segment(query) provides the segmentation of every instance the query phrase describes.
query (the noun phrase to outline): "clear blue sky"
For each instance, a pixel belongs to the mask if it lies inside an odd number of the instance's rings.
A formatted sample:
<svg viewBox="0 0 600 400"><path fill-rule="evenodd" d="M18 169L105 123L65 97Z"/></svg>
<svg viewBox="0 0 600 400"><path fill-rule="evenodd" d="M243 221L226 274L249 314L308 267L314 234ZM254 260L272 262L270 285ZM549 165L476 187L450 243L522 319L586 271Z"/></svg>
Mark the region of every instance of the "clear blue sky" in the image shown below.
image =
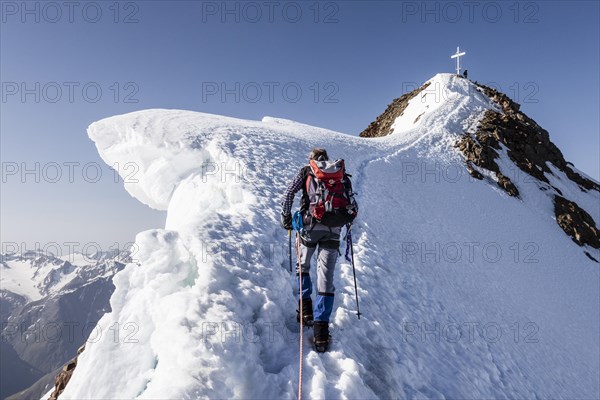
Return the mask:
<svg viewBox="0 0 600 400"><path fill-rule="evenodd" d="M459 44L468 53L463 61L471 79L494 85L523 105L522 109L550 132L551 138L568 160L593 177L599 179L599 65L599 1L482 2L360 1L320 2L212 2L188 1L76 2L71 6L58 2L2 2L0 50L2 91L1 114L1 156L4 169L40 166L40 183L32 173L22 183L19 174L7 176L1 187L1 242L57 243L65 250L65 242L98 243L104 250L112 243L121 248L141 230L162 226L166 214L151 210L130 197L98 156L85 128L93 121L109 116L147 108L187 109L257 120L268 114L357 135L396 97L440 72L452 72L454 64L449 57ZM221 85L231 90L239 86L239 100L231 92L221 99ZM95 183L96 166L102 166L102 177ZM54 162L61 166L62 177L57 180ZM65 163L72 163L73 183Z"/></svg>

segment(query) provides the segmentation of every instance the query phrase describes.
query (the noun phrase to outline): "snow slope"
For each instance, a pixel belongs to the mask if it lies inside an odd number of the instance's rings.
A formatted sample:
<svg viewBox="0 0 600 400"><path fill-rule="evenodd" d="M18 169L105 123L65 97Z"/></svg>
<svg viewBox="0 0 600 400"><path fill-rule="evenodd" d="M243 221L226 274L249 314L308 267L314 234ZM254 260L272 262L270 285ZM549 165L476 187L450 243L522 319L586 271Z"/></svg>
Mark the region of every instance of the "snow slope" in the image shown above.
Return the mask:
<svg viewBox="0 0 600 400"><path fill-rule="evenodd" d="M2 291L8 291L25 297L30 301L37 301L50 294L57 293L66 285L78 276L78 267L63 258L57 258L42 252L31 251L26 253L22 256L12 254L2 255L0 266L0 287Z"/></svg>
<svg viewBox="0 0 600 400"><path fill-rule="evenodd" d="M116 271L105 263L109 256L116 257L116 255L107 253L103 255L92 256L76 253L57 257L46 251L39 250L19 253L0 254L0 290L10 292L24 297L30 302L39 300L47 296L56 295L77 279L90 280L99 276L110 276Z"/></svg>
<svg viewBox="0 0 600 400"><path fill-rule="evenodd" d="M428 95L415 97L394 125L394 134L384 138L364 139L284 120L266 117L258 122L185 111L149 110L104 119L89 126L89 134L107 164L134 162L140 168L134 179L124 179L127 191L146 205L169 211L165 228L141 232L136 237L138 264L130 264L115 276L111 310L97 325L102 333L119 326L121 335L108 334L89 344L80 356L75 373L61 398L295 398L298 381L298 335L295 284L287 265L287 234L278 224L281 195L313 145L325 146L332 156L346 158L362 210L354 229L356 266L362 319L356 319L351 267L341 256L335 276L337 292L332 331L334 339L330 352L321 355L311 351L305 334L304 394L308 398L599 398L599 268L553 221L552 203L532 179L512 179L523 195L519 201L485 181L472 180L462 167L462 156L452 145L463 131L473 129L484 111L495 106L468 81L441 73L432 78ZM598 192L583 193L557 172L565 197L585 197L587 204L599 204ZM502 159L502 171L516 168L506 156ZM599 222L599 208L586 209Z"/></svg>
<svg viewBox="0 0 600 400"><path fill-rule="evenodd" d="M40 283L33 280L35 271L30 268L29 262L25 261L14 261L2 263L0 267L1 272L0 277L0 281L2 290L7 290L11 292L25 297L30 300L34 301L44 297L37 285Z"/></svg>

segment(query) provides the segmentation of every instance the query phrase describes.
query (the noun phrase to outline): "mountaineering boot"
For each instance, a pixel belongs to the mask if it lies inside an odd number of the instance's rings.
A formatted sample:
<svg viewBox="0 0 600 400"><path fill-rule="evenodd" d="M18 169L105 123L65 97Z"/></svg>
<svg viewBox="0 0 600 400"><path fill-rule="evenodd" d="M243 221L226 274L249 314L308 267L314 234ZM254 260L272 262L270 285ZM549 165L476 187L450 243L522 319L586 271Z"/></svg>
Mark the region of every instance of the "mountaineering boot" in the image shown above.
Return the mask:
<svg viewBox="0 0 600 400"><path fill-rule="evenodd" d="M307 299L302 299L302 310L303 324L308 326L312 326L313 324L313 306L311 298L305 298ZM300 315L299 308L301 307L298 307L297 314L297 321L300 322Z"/></svg>
<svg viewBox="0 0 600 400"><path fill-rule="evenodd" d="M330 339L328 326L328 322L320 321L314 321L313 329L314 331L314 344L316 352L326 352L328 349Z"/></svg>

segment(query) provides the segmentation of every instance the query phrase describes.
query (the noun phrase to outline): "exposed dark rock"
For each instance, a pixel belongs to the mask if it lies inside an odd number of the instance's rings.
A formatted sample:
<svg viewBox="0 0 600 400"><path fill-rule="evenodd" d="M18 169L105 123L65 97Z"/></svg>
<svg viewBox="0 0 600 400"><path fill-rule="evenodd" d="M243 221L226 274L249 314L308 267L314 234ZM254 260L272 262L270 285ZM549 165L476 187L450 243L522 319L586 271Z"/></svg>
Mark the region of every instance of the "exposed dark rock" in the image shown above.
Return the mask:
<svg viewBox="0 0 600 400"><path fill-rule="evenodd" d="M572 238L574 242L581 246L587 245L600 250L600 238L598 230L592 217L574 202L568 200L561 196L556 195L554 198L554 210L557 222L562 229Z"/></svg>
<svg viewBox="0 0 600 400"><path fill-rule="evenodd" d="M502 109L502 113L492 110L486 111L474 134L467 134L457 141L456 145L465 157L467 164L467 170L473 176L475 171L472 164L496 173L499 186L512 196L518 196L518 190L508 177L501 175L496 160L501 143L506 147L509 158L524 172L545 183L549 183L544 173L552 173L547 163L551 163L566 174L568 178L578 184L582 190L600 190L600 185L578 174L571 169L572 164L567 162L558 148L551 142L548 132L521 111L520 106L504 94L484 85L476 83L479 89Z"/></svg>
<svg viewBox="0 0 600 400"><path fill-rule="evenodd" d="M518 190L511 180L507 177L500 173L498 173L497 176L498 181L498 185L507 192L510 196L517 197L519 196L519 192Z"/></svg>
<svg viewBox="0 0 600 400"><path fill-rule="evenodd" d="M503 143L508 149L507 153L510 158L521 170L543 182L549 183L544 173L552 173L547 163L551 163L557 168L565 173L569 179L578 184L583 191L592 190L600 191L600 185L578 174L571 169L572 164L567 162L558 148L550 140L548 132L540 126L532 119L520 111L520 105L514 102L504 94L484 85L476 83L479 89L493 101L501 107L503 113L490 110L486 112L479 124L478 130L475 134L480 143L484 146L489 146L495 149L500 149L499 143ZM493 155L486 152L485 156ZM496 162L488 161L488 164Z"/></svg>
<svg viewBox="0 0 600 400"><path fill-rule="evenodd" d="M483 175L473 167L471 162L469 161L467 161L467 170L470 175L475 178L479 180L481 180L483 179Z"/></svg>
<svg viewBox="0 0 600 400"><path fill-rule="evenodd" d="M466 158L467 170L470 175L477 179L483 179L482 173L473 168L473 164L481 168L495 172L497 179L497 184L511 196L519 197L519 191L510 179L502 174L495 160L499 156L495 149L499 148L498 143L489 138L493 137L481 131L477 131L474 138L467 134L457 141L456 145Z"/></svg>
<svg viewBox="0 0 600 400"><path fill-rule="evenodd" d="M561 191L550 184L546 174L552 174L549 163L565 173L568 178L580 186L582 191L595 190L600 191L600 185L578 174L571 169L572 164L566 161L558 148L550 141L548 132L541 127L533 120L520 111L520 106L505 95L489 87L477 84L479 89L501 108L502 112L488 110L480 121L475 134L467 134L457 141L456 146L464 155L468 172L480 180L481 174L472 166L474 165L496 173L498 185L512 196L518 196L519 192L511 180L502 175L496 162L501 143L506 147L508 156L520 170L546 184L539 189L554 193L555 212L557 223L580 246L589 245L595 248L600 248L600 239L594 221L590 215L575 203L564 198ZM585 252L591 259L596 260L590 254Z"/></svg>
<svg viewBox="0 0 600 400"><path fill-rule="evenodd" d="M49 400L57 400L59 396L64 390L70 379L77 365L78 356L85 350L85 344L78 349L76 357L67 363L56 377L55 383L55 387L54 391L50 394Z"/></svg>
<svg viewBox="0 0 600 400"><path fill-rule="evenodd" d="M385 111L380 115L364 130L360 133L359 137L381 137L391 134L391 127L398 116L402 115L408 104L409 101L430 85L429 82L419 88L405 94L400 97L393 100L391 104L389 104ZM416 118L418 120L420 116Z"/></svg>

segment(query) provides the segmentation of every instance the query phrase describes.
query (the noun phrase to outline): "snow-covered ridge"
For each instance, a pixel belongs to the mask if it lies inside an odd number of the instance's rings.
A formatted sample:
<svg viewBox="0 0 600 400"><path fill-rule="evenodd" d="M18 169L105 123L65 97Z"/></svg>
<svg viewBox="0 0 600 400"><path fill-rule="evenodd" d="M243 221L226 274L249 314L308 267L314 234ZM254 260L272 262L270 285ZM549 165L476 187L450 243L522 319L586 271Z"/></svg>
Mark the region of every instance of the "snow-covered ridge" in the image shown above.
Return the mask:
<svg viewBox="0 0 600 400"><path fill-rule="evenodd" d="M331 156L346 158L362 210L354 229L356 262L363 319L356 321L351 266L340 258L335 277L337 292L333 321L334 342L328 354L309 352L305 355L304 393L312 398L598 398L599 312L598 268L554 223L551 204L536 186L517 181L524 201L517 201L493 186L466 176L446 180L437 168L463 159L454 146L457 136L474 126L484 111L494 105L468 83L444 73L431 80L442 85L437 101L434 94L414 99L394 125L394 134L384 138L364 139L276 118L251 121L185 111L147 110L97 121L88 131L108 165L134 163L139 168L134 181L124 176L126 190L145 204L169 211L165 228L141 232L136 239L138 264L130 264L115 276L111 309L97 324L102 331L132 323L139 328L127 344L104 337L83 351L72 379L60 398L293 398L297 385L297 335L295 286L287 264L287 234L278 225L280 196L313 145L326 147ZM448 335L448 324L463 329L464 336ZM490 338L489 325L500 330L500 338ZM578 189L576 185L562 184L567 195ZM421 333L439 328L437 339ZM599 210L587 210L598 219Z"/></svg>
<svg viewBox="0 0 600 400"><path fill-rule="evenodd" d="M392 126L392 135L412 136L421 134L425 132L439 133L451 131L456 134L462 133L465 118L482 111L496 108L489 98L479 92L474 84L468 80L458 78L453 74L438 74L425 83L429 85L409 102L408 106Z"/></svg>
<svg viewBox="0 0 600 400"><path fill-rule="evenodd" d="M453 74L436 74L429 82L430 86L417 97L412 100L402 116L397 119L393 127L395 133L389 137L378 140L367 140L281 118L265 117L260 121L245 120L203 113L178 110L147 110L109 118L93 123L88 129L89 136L94 141L103 160L110 165L128 165L134 168L120 168L119 172L125 182L125 187L132 196L153 208L166 210L171 196L179 182L198 172L214 173L214 166L220 164L226 168L228 163L234 163L242 173L256 172L260 166L248 165L245 154L234 154L241 149L233 144L241 138L254 145L261 140L283 143L289 142L304 146L302 157L311 143L345 144L349 148L361 148L368 152L374 152L399 146L406 147L426 138L425 150L445 153L446 158L458 157L458 152L448 151L456 137L472 126L486 109L494 108L493 103L478 91L470 81L456 78ZM275 156L280 156L273 144L259 147ZM349 161L354 160L349 156L345 156ZM218 174L226 174L226 169Z"/></svg>
<svg viewBox="0 0 600 400"><path fill-rule="evenodd" d="M301 140L310 137L330 136L342 140L345 136L325 129L313 127L288 120L266 117L261 121L244 120L203 113L177 110L147 110L110 118L93 123L88 129L89 136L95 142L101 156L110 166L119 163L135 166L135 172L121 168L120 172L125 182L125 187L132 195L145 204L157 209L166 210L173 191L179 182L203 169L209 174L213 166L235 158L233 143L245 136L248 140L257 140L259 135L269 139L285 134L291 139ZM242 162L244 157L240 157L235 163ZM269 150L269 145L262 149Z"/></svg>

